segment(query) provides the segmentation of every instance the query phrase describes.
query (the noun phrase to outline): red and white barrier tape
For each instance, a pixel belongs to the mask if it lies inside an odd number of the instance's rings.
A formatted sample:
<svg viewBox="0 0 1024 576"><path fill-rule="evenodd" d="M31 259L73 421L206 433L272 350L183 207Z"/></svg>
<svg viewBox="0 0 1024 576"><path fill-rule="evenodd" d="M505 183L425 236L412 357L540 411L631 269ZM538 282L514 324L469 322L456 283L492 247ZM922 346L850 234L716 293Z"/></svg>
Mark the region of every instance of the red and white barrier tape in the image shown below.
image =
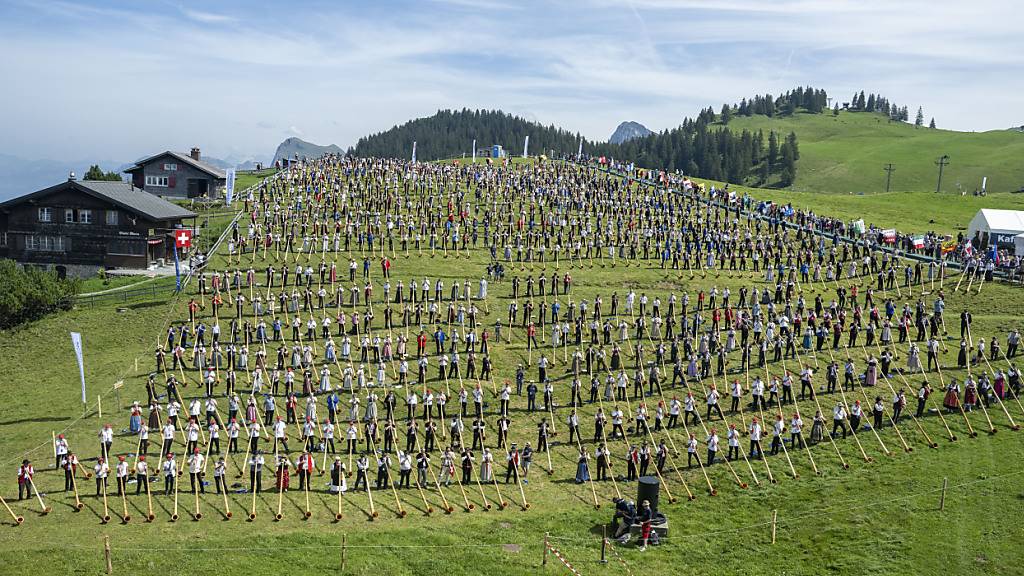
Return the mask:
<svg viewBox="0 0 1024 576"><path fill-rule="evenodd" d="M570 570L570 572L576 576L581 576L580 572L575 568L562 556L558 550L549 544L546 544L547 549L560 561Z"/></svg>
<svg viewBox="0 0 1024 576"><path fill-rule="evenodd" d="M613 542L609 540L607 543L607 549L611 551L614 556L622 565L626 572L627 576L632 576L633 573L622 557L621 557L615 549Z"/></svg>

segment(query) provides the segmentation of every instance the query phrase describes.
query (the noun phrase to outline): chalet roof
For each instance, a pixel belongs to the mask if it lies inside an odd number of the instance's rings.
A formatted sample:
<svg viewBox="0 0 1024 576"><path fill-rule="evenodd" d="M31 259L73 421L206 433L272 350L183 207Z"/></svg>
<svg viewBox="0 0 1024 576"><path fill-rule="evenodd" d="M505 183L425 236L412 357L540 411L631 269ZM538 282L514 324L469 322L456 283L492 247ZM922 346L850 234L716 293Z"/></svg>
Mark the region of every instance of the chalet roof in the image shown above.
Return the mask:
<svg viewBox="0 0 1024 576"><path fill-rule="evenodd" d="M165 151L137 161L135 165L123 171L126 172L133 172L143 167L143 165L166 155L172 156L179 161L192 166L217 178L225 179L226 175L225 171L213 165L201 160L196 160L186 153L171 151Z"/></svg>
<svg viewBox="0 0 1024 576"><path fill-rule="evenodd" d="M110 202L120 208L154 221L183 219L195 217L196 214L184 208L122 181L85 181L69 180L53 186L0 203L0 209L14 206L26 201L47 196L67 188Z"/></svg>

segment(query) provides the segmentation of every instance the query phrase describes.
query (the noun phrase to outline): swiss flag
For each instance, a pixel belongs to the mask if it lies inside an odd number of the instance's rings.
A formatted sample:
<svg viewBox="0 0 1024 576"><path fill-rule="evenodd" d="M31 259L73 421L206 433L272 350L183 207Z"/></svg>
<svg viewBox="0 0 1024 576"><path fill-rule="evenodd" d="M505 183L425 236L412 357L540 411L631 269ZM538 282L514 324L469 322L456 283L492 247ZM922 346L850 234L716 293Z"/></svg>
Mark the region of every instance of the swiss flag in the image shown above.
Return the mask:
<svg viewBox="0 0 1024 576"><path fill-rule="evenodd" d="M186 229L182 229L174 231L175 245L179 248L187 248L191 246L192 234L192 230Z"/></svg>

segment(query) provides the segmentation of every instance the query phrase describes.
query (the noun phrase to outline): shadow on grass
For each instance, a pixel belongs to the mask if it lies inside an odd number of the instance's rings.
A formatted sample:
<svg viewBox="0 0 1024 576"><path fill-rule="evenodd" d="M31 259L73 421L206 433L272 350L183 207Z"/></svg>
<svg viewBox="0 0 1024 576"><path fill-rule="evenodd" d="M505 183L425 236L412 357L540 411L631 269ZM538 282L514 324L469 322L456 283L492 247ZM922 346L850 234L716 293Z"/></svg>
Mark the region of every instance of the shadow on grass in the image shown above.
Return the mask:
<svg viewBox="0 0 1024 576"><path fill-rule="evenodd" d="M27 423L58 422L71 420L69 417L43 417L39 418L26 418L15 420L0 422L0 426L12 425L16 424Z"/></svg>

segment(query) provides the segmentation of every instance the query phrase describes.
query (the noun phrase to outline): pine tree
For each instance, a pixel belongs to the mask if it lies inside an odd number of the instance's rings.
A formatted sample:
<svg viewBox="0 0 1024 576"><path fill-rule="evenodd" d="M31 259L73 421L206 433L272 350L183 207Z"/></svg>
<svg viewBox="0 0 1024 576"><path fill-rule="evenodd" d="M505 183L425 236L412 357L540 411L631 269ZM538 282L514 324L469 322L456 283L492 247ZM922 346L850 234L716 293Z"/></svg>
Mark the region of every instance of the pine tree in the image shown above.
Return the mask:
<svg viewBox="0 0 1024 576"><path fill-rule="evenodd" d="M866 106L867 111L871 112L875 112L876 101L875 94L871 93L869 96Z"/></svg>
<svg viewBox="0 0 1024 576"><path fill-rule="evenodd" d="M771 131L769 135L769 139L767 159L769 170L771 172L777 161L779 153L779 147L778 138L775 132Z"/></svg>
<svg viewBox="0 0 1024 576"><path fill-rule="evenodd" d="M857 104L857 108L862 111L866 109L866 102L864 90L859 93Z"/></svg>
<svg viewBox="0 0 1024 576"><path fill-rule="evenodd" d="M731 107L727 104L723 104L720 115L721 122L724 126L728 124L732 117L732 111Z"/></svg>
<svg viewBox="0 0 1024 576"><path fill-rule="evenodd" d="M929 128L934 129L936 128L936 124L934 118L935 117L932 117L929 123Z"/></svg>
<svg viewBox="0 0 1024 576"><path fill-rule="evenodd" d="M121 181L122 179L118 173L112 171L104 173L98 165L91 165L84 176L84 180L93 181Z"/></svg>
<svg viewBox="0 0 1024 576"><path fill-rule="evenodd" d="M834 105L833 112L833 116L838 116L839 114L839 106L838 102Z"/></svg>
<svg viewBox="0 0 1024 576"><path fill-rule="evenodd" d="M791 131L786 138L786 145L790 147L791 151L794 161L799 159L799 154L797 141L797 137L795 133Z"/></svg>
<svg viewBox="0 0 1024 576"><path fill-rule="evenodd" d="M916 115L915 122L915 126L919 127L923 125L924 119L923 110L920 106Z"/></svg>
<svg viewBox="0 0 1024 576"><path fill-rule="evenodd" d="M796 171L796 153L795 146L787 142L782 148L782 166L780 172L780 185L784 187L791 185L795 179Z"/></svg>

